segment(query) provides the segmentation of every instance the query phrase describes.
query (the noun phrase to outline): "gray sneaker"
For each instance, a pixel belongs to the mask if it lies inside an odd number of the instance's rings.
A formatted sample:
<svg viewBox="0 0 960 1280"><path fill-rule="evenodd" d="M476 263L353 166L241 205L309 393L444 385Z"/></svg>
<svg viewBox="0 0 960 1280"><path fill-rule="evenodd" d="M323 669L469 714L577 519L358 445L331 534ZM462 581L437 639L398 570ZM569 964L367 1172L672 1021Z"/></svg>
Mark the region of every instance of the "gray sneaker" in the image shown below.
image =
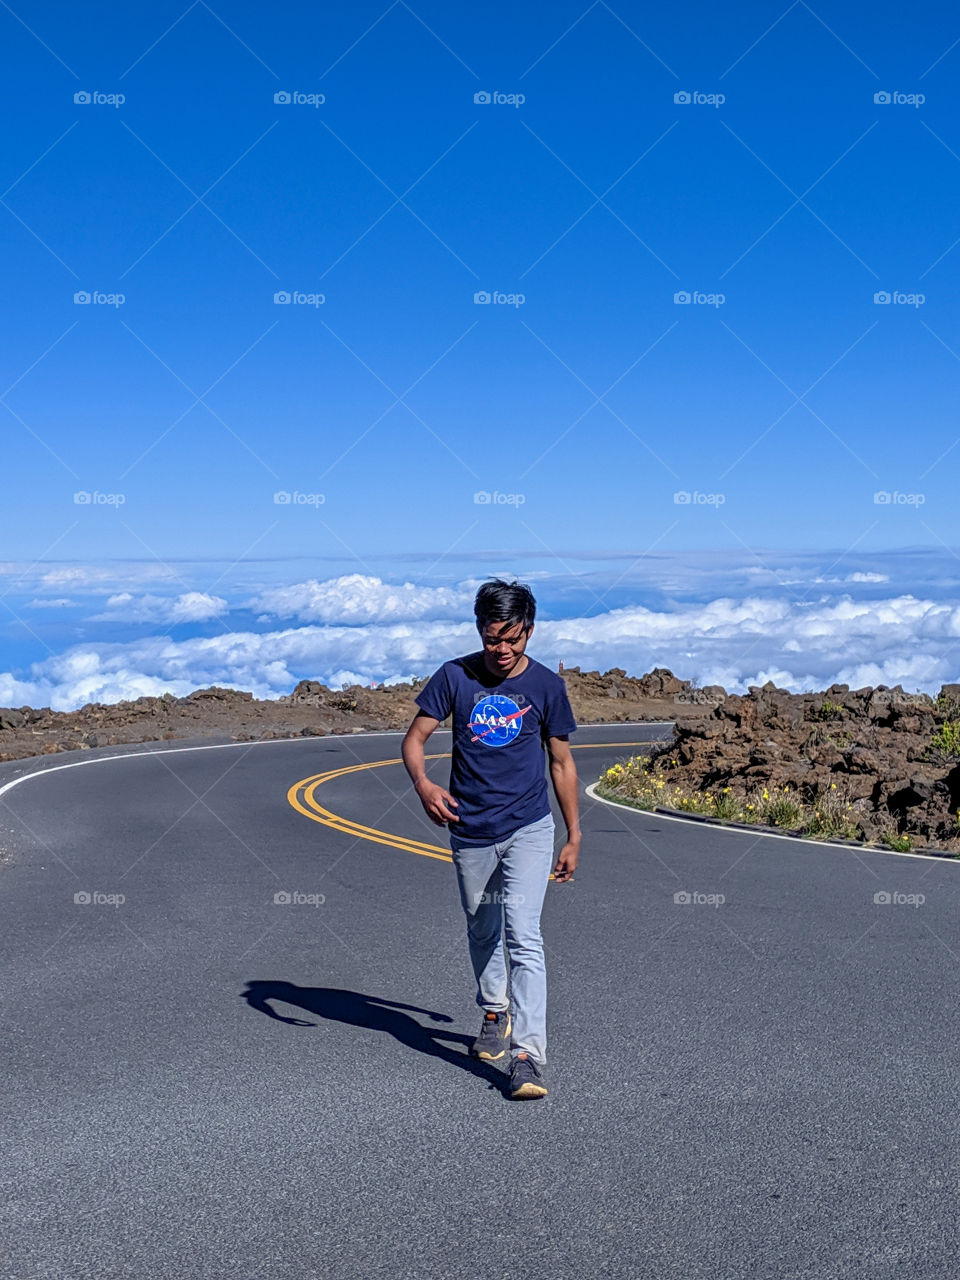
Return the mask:
<svg viewBox="0 0 960 1280"><path fill-rule="evenodd" d="M511 1067L508 1091L511 1098L521 1100L534 1099L546 1095L548 1091L543 1081L543 1069L524 1050L513 1058Z"/></svg>
<svg viewBox="0 0 960 1280"><path fill-rule="evenodd" d="M506 1053L511 1031L511 1021L509 1011L495 1013L485 1013L480 1033L471 1046L471 1054L477 1058L489 1060L498 1060Z"/></svg>

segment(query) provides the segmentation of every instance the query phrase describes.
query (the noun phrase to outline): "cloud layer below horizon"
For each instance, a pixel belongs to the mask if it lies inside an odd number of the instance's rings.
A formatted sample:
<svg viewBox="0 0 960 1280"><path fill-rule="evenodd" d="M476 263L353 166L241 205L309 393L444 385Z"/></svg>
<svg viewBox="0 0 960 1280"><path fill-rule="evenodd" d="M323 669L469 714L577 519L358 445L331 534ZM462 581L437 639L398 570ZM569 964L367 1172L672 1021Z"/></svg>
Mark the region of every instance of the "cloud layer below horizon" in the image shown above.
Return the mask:
<svg viewBox="0 0 960 1280"><path fill-rule="evenodd" d="M57 570L35 580L23 609L38 609L45 623L61 608L73 624L79 609L95 604L83 623L97 623L101 637L68 645L20 670L0 670L0 705L74 710L88 702L110 703L168 691L178 696L212 684L241 689L268 700L290 692L299 679L312 678L337 688L345 684L395 683L430 674L444 659L479 647L471 606L479 579L464 578L449 586L422 586L358 573L239 592L163 591L176 585L158 575L147 592L98 569L87 574ZM751 589L704 599L598 609L599 592L565 616L545 617L543 606L528 652L546 665L605 671L617 666L636 677L660 665L700 685L719 684L733 694L769 680L795 692L845 683L854 688L884 684L936 693L941 684L960 679L960 606L928 589L917 595L894 588L885 573L864 569L841 577L814 573L763 579ZM101 638L123 627L141 633L122 639ZM536 580L535 592L541 600L550 582ZM806 587L805 596L793 594L793 585Z"/></svg>

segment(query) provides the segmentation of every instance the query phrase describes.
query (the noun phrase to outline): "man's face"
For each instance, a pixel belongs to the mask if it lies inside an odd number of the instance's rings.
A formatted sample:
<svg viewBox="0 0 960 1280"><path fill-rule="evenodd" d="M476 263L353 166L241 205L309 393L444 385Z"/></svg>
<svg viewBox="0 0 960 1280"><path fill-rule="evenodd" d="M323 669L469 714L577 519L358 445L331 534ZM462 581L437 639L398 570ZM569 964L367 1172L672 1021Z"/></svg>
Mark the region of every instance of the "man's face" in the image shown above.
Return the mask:
<svg viewBox="0 0 960 1280"><path fill-rule="evenodd" d="M484 647L484 660L488 670L503 677L508 676L518 664L522 662L525 647L534 628L532 623L526 631L520 624L511 624L503 622L488 623L480 636Z"/></svg>

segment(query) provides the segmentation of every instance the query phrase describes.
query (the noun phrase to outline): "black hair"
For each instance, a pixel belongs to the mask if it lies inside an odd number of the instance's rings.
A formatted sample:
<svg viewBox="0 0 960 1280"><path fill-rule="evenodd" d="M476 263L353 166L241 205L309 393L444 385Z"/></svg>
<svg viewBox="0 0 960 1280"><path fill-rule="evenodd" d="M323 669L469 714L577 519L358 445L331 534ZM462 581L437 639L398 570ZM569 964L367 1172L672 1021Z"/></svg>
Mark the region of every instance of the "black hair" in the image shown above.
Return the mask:
<svg viewBox="0 0 960 1280"><path fill-rule="evenodd" d="M487 624L505 622L510 624L510 629L520 623L526 631L534 623L536 609L536 601L528 586L518 582L509 583L502 579L494 578L483 583L476 593L474 608L477 628L481 636Z"/></svg>

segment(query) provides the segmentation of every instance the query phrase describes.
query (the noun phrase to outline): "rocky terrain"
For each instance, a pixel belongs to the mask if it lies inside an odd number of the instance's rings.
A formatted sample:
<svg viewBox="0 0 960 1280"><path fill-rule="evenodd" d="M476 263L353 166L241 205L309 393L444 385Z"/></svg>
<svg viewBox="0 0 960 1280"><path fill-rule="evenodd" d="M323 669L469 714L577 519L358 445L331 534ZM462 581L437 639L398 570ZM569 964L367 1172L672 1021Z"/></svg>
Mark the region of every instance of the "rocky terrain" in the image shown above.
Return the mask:
<svg viewBox="0 0 960 1280"><path fill-rule="evenodd" d="M676 721L676 734L667 748L654 750L649 760L659 776L691 793L756 799L758 788L787 793L809 807L825 795L847 806L863 840L878 840L891 831L909 835L913 843L960 854L960 684L943 685L937 698L881 685L854 690L840 683L822 692L793 694L770 683L751 687L745 696L729 695L719 686L697 687L662 667L635 678L616 667L603 673L567 667L562 672L577 723ZM371 687L356 685L334 691L318 681L301 680L290 694L271 700L255 699L251 693L214 686L178 698L170 694L108 704L92 703L70 713L45 708L0 708L0 761L92 748L177 739L235 741L406 728L417 710L414 699L428 677L410 683Z"/></svg>
<svg viewBox="0 0 960 1280"><path fill-rule="evenodd" d="M73 750L182 738L211 738L240 741L382 729L405 729L417 711L414 698L428 677L409 683L371 688L357 685L335 691L316 681L302 680L290 694L274 700L257 700L251 693L213 686L179 698L170 694L108 704L90 703L74 712L55 712L47 708L0 708L0 762ZM673 720L680 705L688 716L707 715L725 692L717 686L700 690L661 667L635 679L617 667L602 674L573 667L562 671L577 723Z"/></svg>
<svg viewBox="0 0 960 1280"><path fill-rule="evenodd" d="M832 793L849 804L864 839L879 840L886 830L910 836L918 843L960 853L957 813L960 796L960 684L943 685L937 698L883 685L852 690L839 683L819 693L792 694L768 682L742 696L729 696L701 718L678 717L674 741L666 751L657 751L653 761L666 779L698 792L722 793L726 787L738 798L755 793L758 785L794 796L807 806Z"/></svg>

